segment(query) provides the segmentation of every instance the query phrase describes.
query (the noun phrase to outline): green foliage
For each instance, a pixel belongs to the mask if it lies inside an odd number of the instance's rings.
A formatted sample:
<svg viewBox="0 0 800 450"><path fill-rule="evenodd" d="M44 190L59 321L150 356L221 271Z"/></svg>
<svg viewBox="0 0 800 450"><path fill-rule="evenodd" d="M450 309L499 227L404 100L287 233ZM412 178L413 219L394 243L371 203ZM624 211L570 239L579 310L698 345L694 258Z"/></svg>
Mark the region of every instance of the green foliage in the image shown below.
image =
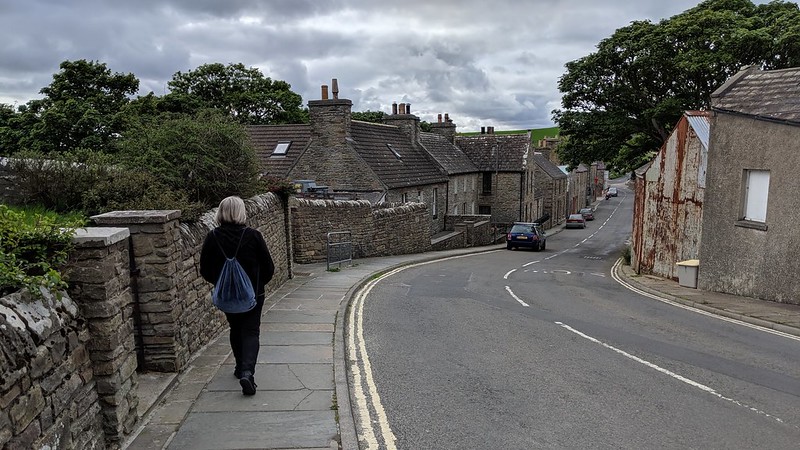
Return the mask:
<svg viewBox="0 0 800 450"><path fill-rule="evenodd" d="M743 66L753 64L769 69L785 68L800 64L800 11L797 4L779 1L757 6L749 0L707 0L692 9L656 24L647 21L633 22L599 43L596 52L567 64L567 71L559 80L563 108L552 112L562 134L570 137L559 150L562 162L572 165L601 160L620 168L633 168L647 153L658 149L666 139L683 112L687 110L709 108L710 94Z"/></svg>
<svg viewBox="0 0 800 450"><path fill-rule="evenodd" d="M72 151L83 147L99 151L110 151L117 136L125 130L126 120L122 113L131 96L138 91L139 80L132 74L112 73L105 64L93 61L79 60L62 62L58 73L54 74L52 83L39 91L45 98L30 101L7 121L5 132L0 131L0 141L7 150L3 153L10 154L23 149L35 150L45 153Z"/></svg>
<svg viewBox="0 0 800 450"><path fill-rule="evenodd" d="M0 295L4 295L27 287L33 295L41 295L40 288L55 291L66 288L66 282L59 271L67 261L72 246L71 241L75 228L84 225L83 220L74 218L65 220L53 215L36 213L30 215L20 211L15 211L4 205L0 205Z"/></svg>
<svg viewBox="0 0 800 450"><path fill-rule="evenodd" d="M375 111L367 110L362 112L352 112L351 116L352 120L356 120L365 122L376 123L382 123L387 114L381 111Z"/></svg>
<svg viewBox="0 0 800 450"><path fill-rule="evenodd" d="M215 110L206 110L194 117L183 115L163 115L157 120L147 124L128 134L120 142L120 164L130 170L137 169L147 171L172 190L185 192L189 200L201 203L210 207L216 205L221 199L231 195L250 196L257 193L257 181L259 170L255 153L248 141L244 128L230 118Z"/></svg>
<svg viewBox="0 0 800 450"><path fill-rule="evenodd" d="M296 187L290 180L271 176L265 176L260 178L259 182L262 187L260 190L266 192L271 192L277 195L283 199L287 199L288 197L296 192Z"/></svg>
<svg viewBox="0 0 800 450"><path fill-rule="evenodd" d="M192 113L208 108L220 109L242 124L272 124L303 123L308 121L307 112L301 108L302 98L291 90L291 86L286 82L265 77L258 68L246 68L242 63L224 65L220 63L204 64L193 71L175 73L172 80L167 84L172 92L163 98L166 103L166 110L175 112Z"/></svg>
<svg viewBox="0 0 800 450"><path fill-rule="evenodd" d="M560 129L557 127L545 127L547 128L532 129L530 130L531 134L531 143L538 145L539 140L546 138L554 138L559 137L560 133Z"/></svg>

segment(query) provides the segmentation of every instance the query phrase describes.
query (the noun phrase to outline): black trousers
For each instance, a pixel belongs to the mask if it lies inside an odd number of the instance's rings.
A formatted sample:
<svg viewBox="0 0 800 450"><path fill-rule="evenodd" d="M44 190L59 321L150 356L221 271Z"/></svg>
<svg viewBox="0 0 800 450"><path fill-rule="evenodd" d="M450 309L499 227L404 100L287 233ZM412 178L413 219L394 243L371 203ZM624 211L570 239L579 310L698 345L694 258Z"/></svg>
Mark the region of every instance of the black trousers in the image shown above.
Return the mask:
<svg viewBox="0 0 800 450"><path fill-rule="evenodd" d="M263 296L258 297L256 306L251 310L244 313L226 313L226 317L230 327L230 343L236 362L236 368L241 373L248 371L254 374L260 346L259 338L260 336L260 322L263 304L265 300Z"/></svg>

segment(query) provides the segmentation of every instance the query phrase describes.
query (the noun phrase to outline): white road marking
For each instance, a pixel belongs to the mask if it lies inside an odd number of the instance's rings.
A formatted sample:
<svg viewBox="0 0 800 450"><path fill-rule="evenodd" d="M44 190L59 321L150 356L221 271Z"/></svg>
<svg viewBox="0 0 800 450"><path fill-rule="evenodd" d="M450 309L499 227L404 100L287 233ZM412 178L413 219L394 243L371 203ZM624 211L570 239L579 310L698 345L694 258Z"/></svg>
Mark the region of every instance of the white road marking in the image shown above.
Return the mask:
<svg viewBox="0 0 800 450"><path fill-rule="evenodd" d="M658 371L675 379L713 395L721 399L750 410L766 417L771 418L783 424L783 420L775 416L750 406L739 401L725 396L716 391L712 388L690 379L631 354L583 333L561 322L555 322L556 324L569 331L592 342L600 345L632 360Z"/></svg>
<svg viewBox="0 0 800 450"><path fill-rule="evenodd" d="M797 341L800 341L800 337L790 334L749 323L736 319L719 315L661 297L639 289L625 282L618 274L619 267L622 263L622 259L618 259L612 268L611 273L612 278L621 285L631 291L646 297L677 307L703 315L754 329Z"/></svg>
<svg viewBox="0 0 800 450"><path fill-rule="evenodd" d="M518 269L512 269L505 274L503 278L505 279L509 279L508 278L511 274L517 270Z"/></svg>
<svg viewBox="0 0 800 450"><path fill-rule="evenodd" d="M506 291L517 301L523 306L525 307L529 307L530 305L526 303L513 293L509 286L505 286Z"/></svg>
<svg viewBox="0 0 800 450"><path fill-rule="evenodd" d="M521 267L527 267L527 266L541 262L540 260L535 260L537 261L533 261L525 264Z"/></svg>

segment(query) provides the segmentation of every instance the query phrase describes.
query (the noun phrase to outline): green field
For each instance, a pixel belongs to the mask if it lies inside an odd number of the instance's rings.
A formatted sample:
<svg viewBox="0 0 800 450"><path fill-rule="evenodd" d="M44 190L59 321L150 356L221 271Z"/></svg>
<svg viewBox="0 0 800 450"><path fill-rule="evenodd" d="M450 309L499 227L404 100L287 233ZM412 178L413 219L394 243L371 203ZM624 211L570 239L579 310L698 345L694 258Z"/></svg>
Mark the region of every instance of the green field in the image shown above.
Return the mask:
<svg viewBox="0 0 800 450"><path fill-rule="evenodd" d="M559 127L548 127L550 128L531 129L531 142L537 145L539 140L548 137L557 137L559 134ZM525 134L530 130L519 130L497 131L496 129L494 134L501 135L506 135ZM468 132L464 133L457 133L462 136L473 136L480 135L480 132Z"/></svg>

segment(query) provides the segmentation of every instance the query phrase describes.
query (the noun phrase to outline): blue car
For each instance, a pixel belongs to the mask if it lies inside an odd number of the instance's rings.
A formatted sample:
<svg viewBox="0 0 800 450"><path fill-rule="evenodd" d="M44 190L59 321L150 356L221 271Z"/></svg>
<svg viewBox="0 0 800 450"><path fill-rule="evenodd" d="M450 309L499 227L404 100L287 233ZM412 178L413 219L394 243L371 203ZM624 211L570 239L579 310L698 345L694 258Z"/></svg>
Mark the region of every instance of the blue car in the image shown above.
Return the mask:
<svg viewBox="0 0 800 450"><path fill-rule="evenodd" d="M507 242L507 249L510 250L522 247L531 248L537 251L545 250L546 246L546 234L540 224L536 223L531 223L519 222L513 224L512 228L507 234L506 238Z"/></svg>

